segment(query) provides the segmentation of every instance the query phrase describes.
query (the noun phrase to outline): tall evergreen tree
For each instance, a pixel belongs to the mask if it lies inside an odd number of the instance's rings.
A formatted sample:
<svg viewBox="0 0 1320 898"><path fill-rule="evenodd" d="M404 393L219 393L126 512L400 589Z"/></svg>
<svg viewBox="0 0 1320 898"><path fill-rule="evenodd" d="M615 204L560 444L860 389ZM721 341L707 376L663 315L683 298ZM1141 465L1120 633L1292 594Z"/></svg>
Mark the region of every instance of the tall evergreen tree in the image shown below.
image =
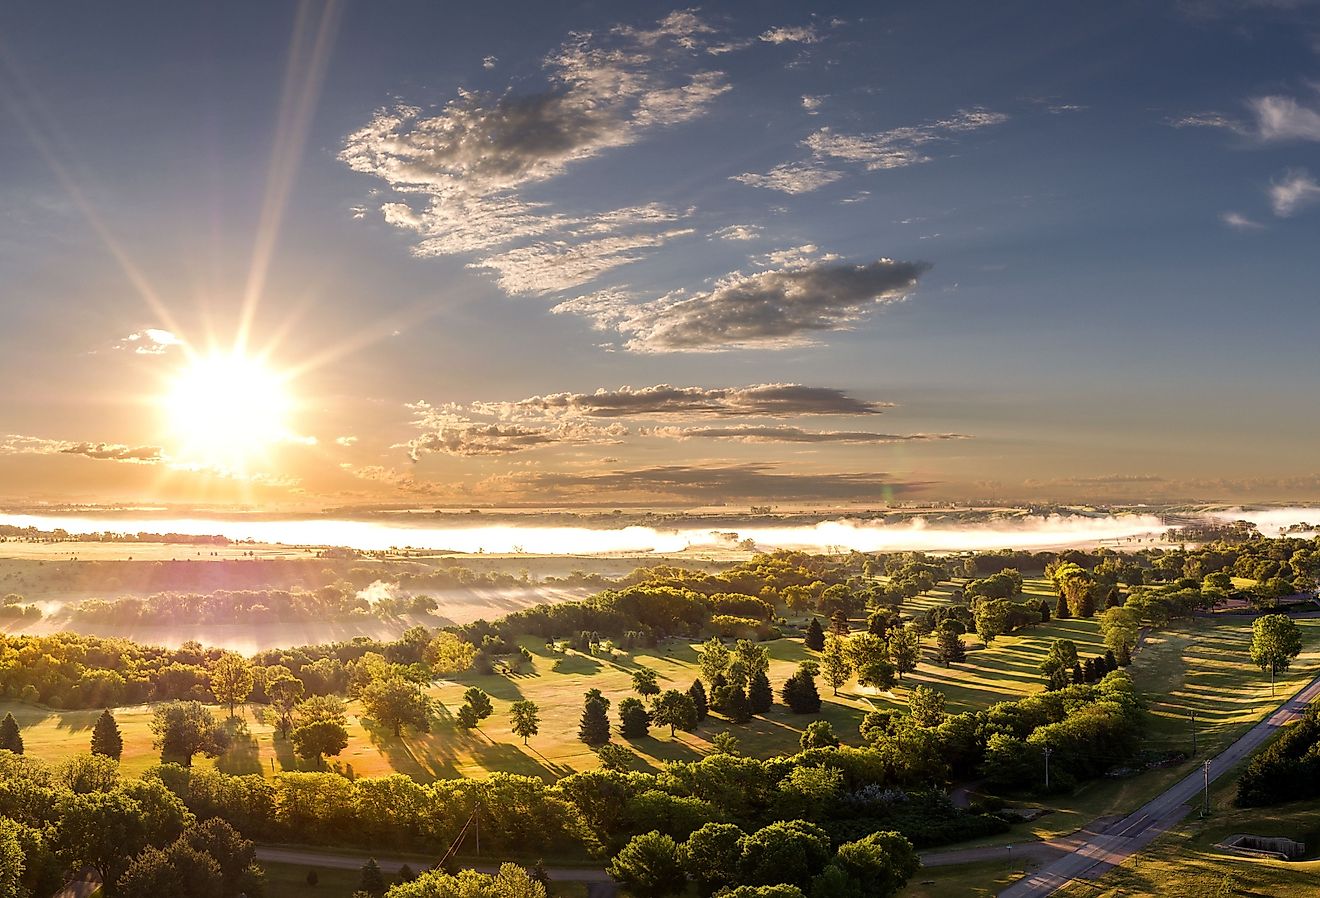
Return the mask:
<svg viewBox="0 0 1320 898"><path fill-rule="evenodd" d="M821 701L814 678L809 671L799 668L785 683L780 691L785 704L796 714L813 714L819 712L821 705Z"/></svg>
<svg viewBox="0 0 1320 898"><path fill-rule="evenodd" d="M371 858L362 866L359 887L359 891L375 896L382 895L386 892L387 886L382 870L375 859Z"/></svg>
<svg viewBox="0 0 1320 898"><path fill-rule="evenodd" d="M747 723L751 718L752 714L747 695L741 687L735 686L727 686L722 689L720 696L720 704L721 712L731 721L735 723Z"/></svg>
<svg viewBox="0 0 1320 898"><path fill-rule="evenodd" d="M8 750L16 754L23 754L24 748L23 741L18 724L12 713L7 713L0 723L0 749Z"/></svg>
<svg viewBox="0 0 1320 898"><path fill-rule="evenodd" d="M1106 651L1104 658L1107 671L1111 672L1117 670L1119 665L1115 654L1112 649Z"/></svg>
<svg viewBox="0 0 1320 898"><path fill-rule="evenodd" d="M598 690L592 689L586 696L579 729L579 740L593 748L610 741L610 725L607 712L609 702Z"/></svg>
<svg viewBox="0 0 1320 898"><path fill-rule="evenodd" d="M1127 643L1122 643L1116 656L1116 661L1120 667L1127 667L1131 662L1131 651Z"/></svg>
<svg viewBox="0 0 1320 898"><path fill-rule="evenodd" d="M688 695L692 698L697 715L698 722L705 720L709 714L708 700L705 688L701 680L696 678L688 691Z"/></svg>
<svg viewBox="0 0 1320 898"><path fill-rule="evenodd" d="M774 698L772 687L766 673L762 671L757 671L750 680L748 691L748 702L750 711L753 715L762 714L770 710L773 704Z"/></svg>
<svg viewBox="0 0 1320 898"><path fill-rule="evenodd" d="M1069 619L1071 615L1066 596L1061 592L1058 597L1055 607L1054 613L1054 617L1059 620Z"/></svg>
<svg viewBox="0 0 1320 898"><path fill-rule="evenodd" d="M1086 681L1085 672L1080 662L1073 666L1072 671L1072 683L1075 685L1083 685Z"/></svg>
<svg viewBox="0 0 1320 898"><path fill-rule="evenodd" d="M1047 623L1051 618L1051 608L1049 603L1046 599L1042 599L1039 606L1041 617L1041 623Z"/></svg>
<svg viewBox="0 0 1320 898"><path fill-rule="evenodd" d="M111 758L117 761L121 758L123 747L123 741L121 732L116 720L110 710L106 709L98 718L93 730L91 740L91 753Z"/></svg>
<svg viewBox="0 0 1320 898"><path fill-rule="evenodd" d="M936 658L947 667L954 663L966 661L966 653L964 644L960 636L950 628L942 628L937 631L936 644Z"/></svg>
<svg viewBox="0 0 1320 898"><path fill-rule="evenodd" d="M622 700L618 708L620 723L620 732L623 737L629 739L641 738L649 735L650 715L643 703L638 698L629 697Z"/></svg>
<svg viewBox="0 0 1320 898"><path fill-rule="evenodd" d="M806 647L815 651L820 651L824 647L825 637L823 629L818 618L813 617L808 625L806 633L804 637L804 643Z"/></svg>

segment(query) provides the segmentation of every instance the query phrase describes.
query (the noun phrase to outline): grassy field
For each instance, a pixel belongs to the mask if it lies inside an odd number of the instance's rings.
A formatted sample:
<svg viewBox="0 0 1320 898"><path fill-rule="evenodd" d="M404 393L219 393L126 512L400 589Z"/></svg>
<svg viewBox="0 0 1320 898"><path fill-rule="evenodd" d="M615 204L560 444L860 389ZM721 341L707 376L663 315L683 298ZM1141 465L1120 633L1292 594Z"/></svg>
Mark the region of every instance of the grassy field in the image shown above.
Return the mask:
<svg viewBox="0 0 1320 898"><path fill-rule="evenodd" d="M350 703L349 747L334 763L359 775L377 776L399 771L422 780L505 771L551 779L597 765L596 755L576 739L582 694L597 687L615 703L631 694L631 673L640 665L657 670L662 688L686 689L698 675L696 644L677 640L627 656L593 657L574 652L558 655L529 639L534 662L525 673L511 677L466 675L428 688L438 708L429 733L406 732L400 739L375 727L356 703ZM1222 617L1184 622L1149 636L1130 670L1149 699L1153 724L1149 745L1160 748L1190 747L1189 710L1197 710L1201 750L1220 748L1270 707L1269 684L1246 660L1250 629L1245 619ZM1043 689L1036 665L1055 638L1071 638L1085 657L1103 650L1094 620L1054 620L985 646L969 635L967 662L947 669L926 659L890 693L848 684L835 697L823 686L823 714L846 743L860 744L857 726L867 709L905 706L909 689L920 683L943 691L953 712L982 707ZM674 735L657 727L650 737L631 741L637 770L656 770L667 761L696 759L709 751L714 734L728 729L739 738L743 753L762 758L796 750L801 730L813 717L794 715L778 703L770 713L740 727L713 716L694 732ZM1131 778L1090 783L1065 802L1067 806L1033 824L1031 832L1043 836L1069 831L1099 815L1123 810L1182 771L1158 770ZM12 711L23 727L28 753L54 761L86 750L97 711L62 711L3 701L0 712ZM225 772L270 774L285 769L309 769L275 733L262 705L241 709L233 750L213 763ZM124 770L135 774L158 761L148 728L152 708L138 705L115 711L125 737ZM468 685L478 685L492 696L496 712L474 732L459 729L452 718ZM1281 695L1320 668L1320 621L1302 620L1307 649L1278 687ZM777 687L809 653L795 637L765 643L772 657L770 678ZM535 701L541 708L540 732L526 746L508 730L508 707L520 698ZM913 611L948 599L942 590L909 603ZM1028 581L1028 591L1047 598L1044 581Z"/></svg>
<svg viewBox="0 0 1320 898"><path fill-rule="evenodd" d="M596 755L576 739L582 694L597 687L615 703L631 694L631 674L639 665L656 669L662 688L686 689L699 674L695 644L676 640L657 648L605 659L576 653L554 654L537 641L525 642L535 661L526 673L512 677L469 675L435 684L427 691L438 703L430 733L406 733L399 739L364 720L356 703L350 703L350 745L335 763L360 775L377 776L399 771L422 780L506 771L550 779L597 765ZM1035 666L1054 638L1072 638L1086 654L1100 649L1096 622L1068 620L1034 628L1018 636L999 637L988 649L968 636L968 662L948 669L927 661L887 694L847 683L836 698L825 687L822 714L846 742L860 743L857 727L867 709L904 706L911 686L925 684L945 692L951 712L976 708L1043 689ZM779 703L769 714L738 727L713 716L695 732L671 735L657 728L650 737L631 741L638 770L657 769L666 761L695 759L710 751L713 735L727 729L739 738L744 753L761 758L796 751L801 729L814 717L793 715ZM97 711L59 711L12 702L0 702L0 713L11 710L22 725L29 753L54 761L85 750ZM226 772L271 774L281 769L308 769L277 736L261 705L242 709L233 750L213 763ZM115 711L125 737L125 772L137 773L158 761L148 729L151 707L138 706ZM472 733L458 728L452 718L468 685L478 685L492 696L496 712ZM508 730L508 706L520 699L534 700L541 708L540 732L526 747ZM772 659L770 677L777 688L809 653L796 638L766 643ZM948 599L935 594L913 602L913 610Z"/></svg>

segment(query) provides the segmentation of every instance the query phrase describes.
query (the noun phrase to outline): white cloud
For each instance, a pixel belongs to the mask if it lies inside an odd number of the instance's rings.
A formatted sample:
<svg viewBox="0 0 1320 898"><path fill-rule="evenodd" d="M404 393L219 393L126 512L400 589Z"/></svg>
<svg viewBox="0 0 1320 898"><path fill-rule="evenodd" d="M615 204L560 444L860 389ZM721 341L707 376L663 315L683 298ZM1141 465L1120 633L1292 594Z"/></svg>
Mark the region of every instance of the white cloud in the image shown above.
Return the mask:
<svg viewBox="0 0 1320 898"><path fill-rule="evenodd" d="M824 96L805 95L801 97L801 104L804 110L813 115L818 114L820 108L825 98Z"/></svg>
<svg viewBox="0 0 1320 898"><path fill-rule="evenodd" d="M1260 223L1255 221L1239 213L1230 211L1221 213L1220 218L1221 222L1226 226L1238 230L1257 230L1265 227Z"/></svg>
<svg viewBox="0 0 1320 898"><path fill-rule="evenodd" d="M1304 169L1291 169L1282 178L1271 185L1268 192L1274 215L1281 217L1289 217L1306 207L1320 201L1320 185L1310 173Z"/></svg>
<svg viewBox="0 0 1320 898"><path fill-rule="evenodd" d="M1007 115L979 108L960 111L949 118L872 134L841 134L830 128L822 128L803 141L818 159L833 159L862 164L868 170L892 169L926 162L930 159L921 148L938 141L947 140L954 135L1000 124L1007 120Z"/></svg>
<svg viewBox="0 0 1320 898"><path fill-rule="evenodd" d="M115 344L114 349L130 351L140 355L160 355L175 347L182 345L182 340L176 335L168 330L157 328L146 328L128 335Z"/></svg>
<svg viewBox="0 0 1320 898"><path fill-rule="evenodd" d="M717 230L708 236L718 239L736 241L748 241L760 238L763 229L759 225L745 224L739 224L725 227Z"/></svg>
<svg viewBox="0 0 1320 898"><path fill-rule="evenodd" d="M1252 99L1249 104L1256 116L1258 137L1265 141L1284 141L1293 140L1320 141L1320 111L1303 106L1293 98L1280 96L1266 96Z"/></svg>
<svg viewBox="0 0 1320 898"><path fill-rule="evenodd" d="M759 36L760 41L775 44L795 43L812 44L819 42L821 38L814 26L808 25L806 26L780 26L769 29Z"/></svg>
<svg viewBox="0 0 1320 898"><path fill-rule="evenodd" d="M781 163L765 173L746 173L734 176L730 179L752 187L775 190L794 195L810 192L841 179L844 174L809 163Z"/></svg>
<svg viewBox="0 0 1320 898"><path fill-rule="evenodd" d="M495 68L498 61L498 57L491 55L483 58L483 68L490 70Z"/></svg>
<svg viewBox="0 0 1320 898"><path fill-rule="evenodd" d="M353 169L382 179L395 194L380 206L387 223L418 234L417 255L485 254L472 265L497 272L501 286L512 292L537 293L577 286L689 231L660 226L680 215L656 204L568 216L522 196L525 187L558 177L570 167L639 140L652 131L701 117L729 88L723 72L701 67L693 53L713 30L690 11L672 13L651 28L618 27L606 32L576 34L545 59L547 86L543 92L490 94L464 90L438 110L403 104L378 111L366 125L349 136L339 157Z"/></svg>
<svg viewBox="0 0 1320 898"><path fill-rule="evenodd" d="M350 435L336 436L335 443L342 447L350 447L358 443L360 439L356 436Z"/></svg>

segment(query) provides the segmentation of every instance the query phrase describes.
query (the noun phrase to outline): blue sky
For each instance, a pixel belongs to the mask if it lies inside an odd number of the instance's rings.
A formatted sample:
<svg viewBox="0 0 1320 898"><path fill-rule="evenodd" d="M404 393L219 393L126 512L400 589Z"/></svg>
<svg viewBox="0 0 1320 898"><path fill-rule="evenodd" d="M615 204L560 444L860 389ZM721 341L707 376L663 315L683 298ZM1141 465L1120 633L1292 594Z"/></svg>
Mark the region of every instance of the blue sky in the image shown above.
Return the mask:
<svg viewBox="0 0 1320 898"><path fill-rule="evenodd" d="M0 12L0 377L20 387L0 395L0 494L57 501L202 500L241 494L264 502L489 501L870 501L895 495L960 498L1299 498L1320 494L1312 453L1320 183L1320 6L1296 0L1179 3L627 4L532 4L458 9L448 4L225 4L222 8L30 5ZM193 356L233 341L251 307L250 348L293 377L289 438L236 468L176 446L156 400ZM628 412L592 407L582 396L627 387ZM757 400L782 383L805 387L771 410ZM657 404L659 384L685 388L683 401Z"/></svg>

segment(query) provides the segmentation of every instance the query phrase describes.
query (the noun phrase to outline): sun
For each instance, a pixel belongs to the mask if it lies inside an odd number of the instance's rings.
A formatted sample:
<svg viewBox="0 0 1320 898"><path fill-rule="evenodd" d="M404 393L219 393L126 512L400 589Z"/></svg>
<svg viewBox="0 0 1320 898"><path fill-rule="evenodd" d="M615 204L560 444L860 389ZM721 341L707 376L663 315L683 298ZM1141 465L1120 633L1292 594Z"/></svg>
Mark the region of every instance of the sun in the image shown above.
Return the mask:
<svg viewBox="0 0 1320 898"><path fill-rule="evenodd" d="M231 469L245 469L253 461L266 455L272 447L290 439L289 419L293 405L287 384L288 378L268 368L262 360L236 352L218 352L195 357L173 379L161 402L166 425L178 443L177 452L180 460Z"/></svg>

